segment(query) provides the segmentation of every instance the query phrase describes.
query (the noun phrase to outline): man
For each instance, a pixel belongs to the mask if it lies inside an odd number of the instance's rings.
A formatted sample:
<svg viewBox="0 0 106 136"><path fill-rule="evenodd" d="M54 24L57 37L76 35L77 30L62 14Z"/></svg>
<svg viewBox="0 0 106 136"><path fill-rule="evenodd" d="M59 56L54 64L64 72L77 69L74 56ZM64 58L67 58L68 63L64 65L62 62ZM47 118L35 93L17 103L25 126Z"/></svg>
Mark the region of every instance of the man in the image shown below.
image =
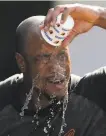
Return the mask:
<svg viewBox="0 0 106 136"><path fill-rule="evenodd" d="M19 67L22 74L18 74L11 77L0 83L0 110L1 108L0 117L0 136L8 136L6 135L15 136L56 136L106 136L106 121L105 112L106 108L105 103L105 90L106 86L105 81L106 76L105 73L105 67L92 73L87 75L80 80L80 77L72 75L70 76L71 69L70 66L69 48L68 47L69 43L75 36L79 34L87 31L96 25L106 29L106 12L105 8L77 4L71 5L65 5L59 6L54 9L50 9L46 17L40 16L31 17L25 20L17 27L16 36L17 51L16 56L17 63ZM61 12L63 12L63 21L60 22L63 24L67 16L67 15L71 14L75 21L75 25L73 30L60 47L56 48L50 45L44 41L41 35L40 31L39 26L45 18L44 26L40 26L40 28L44 27L46 31L50 25L55 25L56 16Z"/></svg>

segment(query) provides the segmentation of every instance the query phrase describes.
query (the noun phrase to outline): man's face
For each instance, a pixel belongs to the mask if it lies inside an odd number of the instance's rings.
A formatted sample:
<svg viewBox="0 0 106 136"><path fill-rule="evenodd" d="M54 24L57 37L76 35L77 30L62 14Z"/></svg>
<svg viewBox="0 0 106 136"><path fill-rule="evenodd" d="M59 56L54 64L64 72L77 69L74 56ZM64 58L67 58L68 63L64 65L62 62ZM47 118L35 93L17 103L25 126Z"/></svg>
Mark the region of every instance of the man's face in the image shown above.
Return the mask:
<svg viewBox="0 0 106 136"><path fill-rule="evenodd" d="M43 93L45 93L49 95L50 96L54 96L61 97L65 95L68 89L68 84L70 76L70 65L69 48L67 47L57 47L57 48L50 45L49 45L43 41L32 38L31 39L29 45L26 51L26 57L28 61L29 69L28 74L29 72L30 77L35 80L35 84L36 88L38 88Z"/></svg>

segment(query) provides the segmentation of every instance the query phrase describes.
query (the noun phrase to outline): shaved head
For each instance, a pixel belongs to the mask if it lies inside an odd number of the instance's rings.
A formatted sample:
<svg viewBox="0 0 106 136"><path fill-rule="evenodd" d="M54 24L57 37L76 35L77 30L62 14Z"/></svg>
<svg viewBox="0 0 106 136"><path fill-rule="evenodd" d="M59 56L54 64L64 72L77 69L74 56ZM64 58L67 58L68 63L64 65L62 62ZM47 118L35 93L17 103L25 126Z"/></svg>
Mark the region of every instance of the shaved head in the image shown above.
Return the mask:
<svg viewBox="0 0 106 136"><path fill-rule="evenodd" d="M20 23L16 30L16 57L17 63L21 71L24 75L24 78L25 90L29 91L32 85L32 84L34 80L35 87L34 89L42 93L42 97L48 101L48 98L50 97L53 95L54 95L59 98L62 98L66 93L68 88L68 84L70 76L70 65L69 48L60 46L57 48L56 48L48 43L44 40L41 34L41 30L39 26L44 20L45 18L45 16L33 16L26 19ZM42 105L44 103L43 101ZM47 98L48 95L49 97Z"/></svg>
<svg viewBox="0 0 106 136"><path fill-rule="evenodd" d="M16 52L21 53L19 54L23 54L25 49L25 47L29 44L27 44L32 34L34 34L36 39L37 36L37 38L39 37L40 39L40 35L39 26L41 23L45 18L45 16L33 16L31 17L30 17L21 22L18 26L16 30Z"/></svg>

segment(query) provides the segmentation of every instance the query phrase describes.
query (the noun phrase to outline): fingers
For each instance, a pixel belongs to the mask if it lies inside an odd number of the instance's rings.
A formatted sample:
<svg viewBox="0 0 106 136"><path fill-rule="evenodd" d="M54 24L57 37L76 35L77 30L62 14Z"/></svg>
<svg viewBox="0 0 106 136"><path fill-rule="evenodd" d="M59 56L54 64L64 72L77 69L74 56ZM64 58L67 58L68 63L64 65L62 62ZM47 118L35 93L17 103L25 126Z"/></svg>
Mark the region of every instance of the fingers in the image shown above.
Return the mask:
<svg viewBox="0 0 106 136"><path fill-rule="evenodd" d="M64 23L69 15L71 15L76 9L77 5L75 4L70 4L66 5L61 5L57 6L54 8L49 9L49 10L46 17L44 21L44 26L41 28L45 28L43 29L48 30L50 26L51 25L55 25L56 23L57 16L61 13L62 13L61 22L59 23ZM69 42L71 42L73 38L77 35L77 31L76 33L75 29L76 31L75 27L74 27L69 36L64 40L63 45L63 46L69 44Z"/></svg>
<svg viewBox="0 0 106 136"><path fill-rule="evenodd" d="M57 16L65 9L62 7L57 6L57 7L49 9L49 10L46 17L44 21L44 27L46 31L50 26L51 25L55 25Z"/></svg>
<svg viewBox="0 0 106 136"><path fill-rule="evenodd" d="M64 5L63 7L61 6L56 6L58 7L54 8L54 11L52 15L52 21L53 25L55 25L57 16L64 11Z"/></svg>
<svg viewBox="0 0 106 136"><path fill-rule="evenodd" d="M51 26L49 25L55 25L57 16L62 12L64 11L64 6L57 6L54 8L49 9L49 10L46 17L44 21L44 28L47 29Z"/></svg>
<svg viewBox="0 0 106 136"><path fill-rule="evenodd" d="M70 5L70 7L68 6L65 7L63 13L62 14L61 23L64 23L69 15L73 12L75 11L75 5Z"/></svg>
<svg viewBox="0 0 106 136"><path fill-rule="evenodd" d="M49 10L46 17L44 21L44 27L46 31L50 26L51 25L55 25L56 23L56 19L59 14L62 13L62 15L61 22L59 23L64 23L66 20L69 14L70 16L71 12L73 12L75 9L76 5L74 4L70 4L68 5L61 5L57 6L54 8L49 9Z"/></svg>
<svg viewBox="0 0 106 136"><path fill-rule="evenodd" d="M61 18L61 23L64 23L66 20L70 12L69 8L65 7L64 10L64 11Z"/></svg>
<svg viewBox="0 0 106 136"><path fill-rule="evenodd" d="M44 26L43 26L46 31L50 25L50 23L52 20L52 14L54 10L54 8L53 8L49 9L49 10L46 17L44 21Z"/></svg>

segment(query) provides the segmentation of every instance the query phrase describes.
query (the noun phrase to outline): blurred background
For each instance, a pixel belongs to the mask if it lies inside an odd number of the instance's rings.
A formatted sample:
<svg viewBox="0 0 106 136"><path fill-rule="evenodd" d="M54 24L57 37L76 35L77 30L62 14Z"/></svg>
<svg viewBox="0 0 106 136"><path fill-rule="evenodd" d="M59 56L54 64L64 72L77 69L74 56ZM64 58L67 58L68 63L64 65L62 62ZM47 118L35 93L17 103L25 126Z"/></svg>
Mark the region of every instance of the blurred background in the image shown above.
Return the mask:
<svg viewBox="0 0 106 136"><path fill-rule="evenodd" d="M19 73L19 70L16 63L15 58L15 33L16 29L20 22L27 18L31 16L38 15L46 15L48 10L50 7L51 2L47 1L27 1L0 1L0 80L3 80L8 77L16 73Z"/></svg>
<svg viewBox="0 0 106 136"><path fill-rule="evenodd" d="M8 77L14 74L19 72L19 70L16 63L14 55L15 55L15 32L16 28L20 22L28 17L36 15L46 15L49 8L53 7L60 4L77 3L82 3L86 4L102 6L106 7L106 1L80 1L82 0L76 1L72 0L74 1L69 0L71 1L23 1L0 1L0 80L3 80ZM95 26L92 30L85 34L83 34L77 37L74 40L70 45L70 53L72 61L72 73L75 74L82 76L86 73L90 72L100 67L105 65L106 61L105 59L106 57L106 30L96 27Z"/></svg>

